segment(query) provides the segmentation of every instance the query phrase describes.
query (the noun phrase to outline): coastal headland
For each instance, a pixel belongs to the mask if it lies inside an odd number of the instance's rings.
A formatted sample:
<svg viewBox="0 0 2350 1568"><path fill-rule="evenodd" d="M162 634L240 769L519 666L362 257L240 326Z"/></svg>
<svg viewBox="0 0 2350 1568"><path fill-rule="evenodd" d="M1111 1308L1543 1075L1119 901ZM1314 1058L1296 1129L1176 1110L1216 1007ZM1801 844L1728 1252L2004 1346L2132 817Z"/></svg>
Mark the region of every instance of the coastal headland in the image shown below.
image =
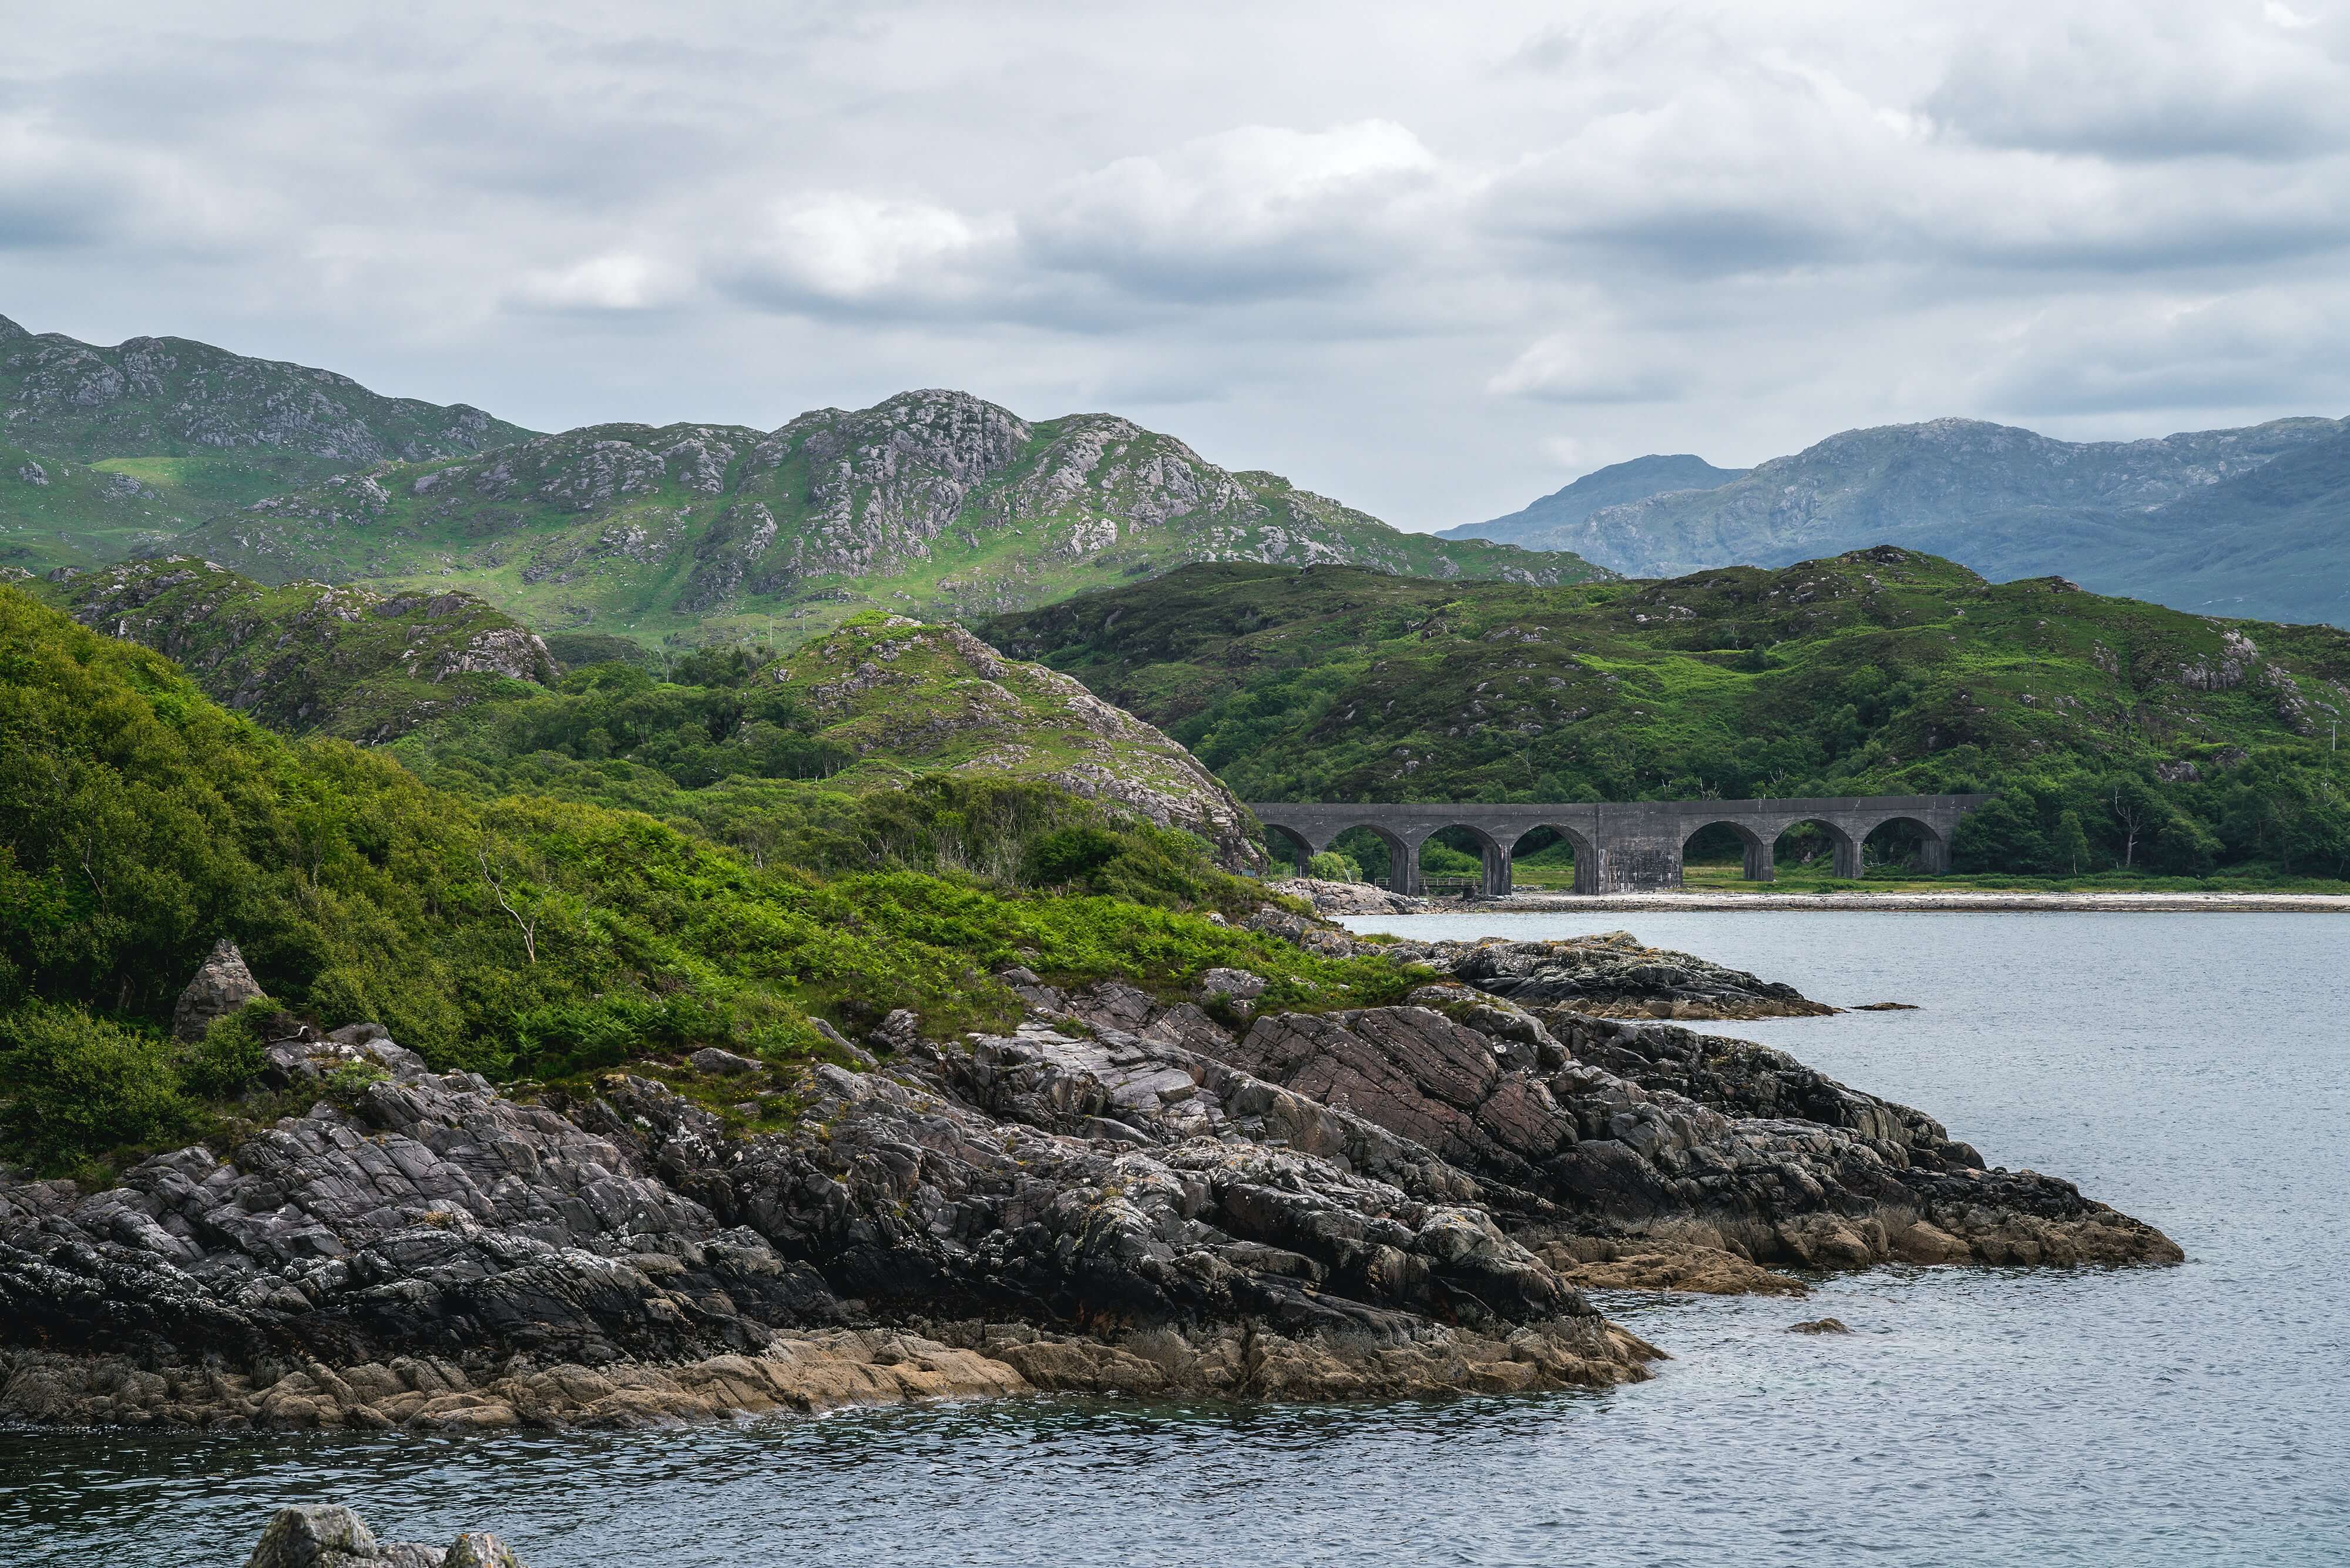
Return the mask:
<svg viewBox="0 0 2350 1568"><path fill-rule="evenodd" d="M553 1086L436 1072L376 1026L295 1031L267 1046L269 1075L308 1106L222 1148L195 1146L148 1158L103 1188L15 1179L0 1191L0 1415L23 1422L473 1432L521 1426L625 1426L868 1403L1048 1391L1331 1400L1638 1382L1662 1351L1604 1318L1586 1288L1803 1293L1804 1273L1881 1264L2081 1266L2178 1262L2175 1243L2054 1177L1993 1168L1928 1115L1836 1084L1780 1052L1657 1019L1819 1011L1788 987L1617 936L1570 942L1394 942L1267 908L1258 928L1313 950L1378 955L1427 976L1399 1004L1307 1013L1259 1008L1261 977L1218 970L1174 1004L1112 981L1066 990L1010 969L1025 1016L1014 1029L934 1038L901 1010L838 1063L768 1064L712 1049ZM754 1133L706 1103L732 1099L738 1113L786 1105L786 1126Z"/></svg>

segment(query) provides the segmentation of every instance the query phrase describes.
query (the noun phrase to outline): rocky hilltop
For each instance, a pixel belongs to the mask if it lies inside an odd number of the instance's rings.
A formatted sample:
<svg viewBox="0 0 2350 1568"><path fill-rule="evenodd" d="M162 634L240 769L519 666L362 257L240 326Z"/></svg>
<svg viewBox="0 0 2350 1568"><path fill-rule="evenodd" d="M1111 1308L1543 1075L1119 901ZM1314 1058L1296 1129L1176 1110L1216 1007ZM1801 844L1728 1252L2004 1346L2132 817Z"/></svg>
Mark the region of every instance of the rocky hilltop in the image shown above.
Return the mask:
<svg viewBox="0 0 2350 1568"><path fill-rule="evenodd" d="M437 1074L372 1025L318 1034L287 1021L266 1051L268 1075L293 1111L226 1141L150 1158L107 1189L14 1179L0 1190L0 1411L30 1421L482 1430L523 1424L627 1425L747 1411L1032 1388L1320 1398L1637 1381L1659 1351L1604 1320L1575 1282L1802 1290L1782 1269L1852 1269L1877 1262L2056 1264L2176 1262L2169 1241L2053 1178L1993 1168L1924 1114L1841 1086L1775 1051L1659 1023L1601 1019L1553 999L1591 965L1575 949L1434 943L1409 950L1431 978L1400 1004L1310 1014L1256 1009L1265 982L1244 971L1209 971L1191 1001L1165 1003L1115 981L1061 991L1018 969L1001 974L1026 1008L1015 1029L934 1037L903 1011L827 1062L771 1064L713 1049L505 1093L472 1074ZM1369 950L1345 933L1267 909L1256 924L1316 951ZM1489 990L1507 975L1524 1004Z"/></svg>
<svg viewBox="0 0 2350 1568"><path fill-rule="evenodd" d="M215 700L286 733L326 732L371 743L385 741L509 690L507 682L549 683L557 671L537 636L463 592L386 594L306 582L268 588L210 563L182 556L137 561L63 579L47 595L84 626L151 648L174 659Z"/></svg>
<svg viewBox="0 0 2350 1568"><path fill-rule="evenodd" d="M0 317L0 523L41 520L42 528L0 532L0 562L42 570L57 565L92 565L130 553L123 535L135 530L177 531L211 514L374 462L470 454L532 433L471 407L386 397L328 370L239 355L180 337L137 337L108 348L54 333L35 334Z"/></svg>
<svg viewBox="0 0 2350 1568"><path fill-rule="evenodd" d="M965 393L931 390L906 393L867 410L811 411L768 433L733 425L603 426L542 437L473 458L384 465L218 517L192 536L189 546L265 579L310 575L338 581L430 576L461 584L542 627L648 631L682 627L749 633L774 614L825 621L875 605L934 618L1045 602L1088 586L1153 575L1187 561L1345 562L1415 576L1563 582L1604 576L1577 559L1407 534L1269 473L1227 472L1175 440L1105 413L1033 422Z"/></svg>
<svg viewBox="0 0 2350 1568"><path fill-rule="evenodd" d="M1226 867L1259 868L1265 860L1253 820L1244 806L1189 753L1149 724L1099 700L1075 680L1034 663L1006 659L958 626L924 624L906 617L870 612L799 647L764 672L764 679L801 701L813 718L811 739L855 761L829 777L835 784L851 788L903 780L914 773L948 770L1044 781L1167 826L1185 829L1208 841Z"/></svg>
<svg viewBox="0 0 2350 1568"><path fill-rule="evenodd" d="M1778 566L1887 543L1962 560L1994 581L2051 574L2184 607L2282 619L2344 619L2343 582L2350 573L2338 507L2322 500L2342 490L2350 421L2303 418L2135 441L2065 442L2022 429L1958 419L1846 431L1709 489L1675 491L1597 509L1548 530L1511 535L1530 549L1565 548L1632 576L1672 576L1725 565ZM2230 486L2278 460L2324 447L2325 473L2299 475L2287 497ZM2316 503L2317 513L2303 518L2293 508Z"/></svg>

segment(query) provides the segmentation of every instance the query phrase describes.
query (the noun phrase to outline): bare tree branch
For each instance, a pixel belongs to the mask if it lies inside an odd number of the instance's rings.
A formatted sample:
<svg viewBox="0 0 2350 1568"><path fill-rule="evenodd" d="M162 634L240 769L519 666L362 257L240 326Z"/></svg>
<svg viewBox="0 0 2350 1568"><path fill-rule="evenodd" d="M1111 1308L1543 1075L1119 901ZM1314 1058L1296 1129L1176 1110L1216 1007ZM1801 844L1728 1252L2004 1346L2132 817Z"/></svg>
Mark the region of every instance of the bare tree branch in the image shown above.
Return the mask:
<svg viewBox="0 0 2350 1568"><path fill-rule="evenodd" d="M477 853L487 885L491 888L496 902L515 922L522 935L528 961L534 967L536 963L535 932L538 916L536 910L527 919L508 900L502 878L491 865L484 847L477 847Z"/></svg>

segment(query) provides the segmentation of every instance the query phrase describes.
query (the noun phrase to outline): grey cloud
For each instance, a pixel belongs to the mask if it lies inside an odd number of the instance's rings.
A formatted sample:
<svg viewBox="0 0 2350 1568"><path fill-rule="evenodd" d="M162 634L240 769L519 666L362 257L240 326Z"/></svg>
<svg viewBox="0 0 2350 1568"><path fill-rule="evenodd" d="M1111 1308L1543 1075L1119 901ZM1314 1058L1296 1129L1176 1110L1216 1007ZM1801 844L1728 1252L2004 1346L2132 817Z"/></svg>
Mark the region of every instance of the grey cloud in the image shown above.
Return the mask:
<svg viewBox="0 0 2350 1568"><path fill-rule="evenodd" d="M2158 162L2210 156L2286 162L2350 150L2350 66L2338 26L2280 26L2256 6L2186 6L2167 11L2133 5L2049 8L2016 19L2012 26L1984 28L1964 41L1922 109L1957 133L1988 145L2096 156L2124 162Z"/></svg>
<svg viewBox="0 0 2350 1568"><path fill-rule="evenodd" d="M99 244L112 232L113 205L99 194L55 182L16 182L0 172L0 251L48 251L84 247Z"/></svg>

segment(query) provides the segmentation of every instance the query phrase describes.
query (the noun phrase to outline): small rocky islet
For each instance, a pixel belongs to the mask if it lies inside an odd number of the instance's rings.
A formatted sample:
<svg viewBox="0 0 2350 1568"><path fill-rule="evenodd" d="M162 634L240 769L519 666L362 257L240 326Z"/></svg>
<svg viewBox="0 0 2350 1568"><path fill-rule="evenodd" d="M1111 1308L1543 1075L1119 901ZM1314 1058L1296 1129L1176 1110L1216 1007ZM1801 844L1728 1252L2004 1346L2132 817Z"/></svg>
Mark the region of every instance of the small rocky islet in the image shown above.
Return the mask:
<svg viewBox="0 0 2350 1568"><path fill-rule="evenodd" d="M828 1062L773 1064L712 1049L554 1087L438 1073L372 1024L321 1033L288 1018L266 1054L276 1094L315 1102L226 1147L191 1147L145 1159L103 1189L0 1175L0 1418L40 1424L465 1431L525 1427L622 1427L915 1399L1065 1391L1156 1397L1332 1400L1637 1383L1663 1352L1601 1315L1586 1289L1804 1293L1800 1272L1904 1263L2068 1266L2177 1262L2170 1240L2051 1176L1993 1168L1926 1114L1843 1086L1782 1053L1671 1021L1827 1011L1782 985L1616 935L1569 942L1379 942L1269 906L1251 924L1318 952L1383 952L1431 976L1398 1004L1309 1014L1261 1009L1258 976L1211 970L1179 1001L1112 981L1067 990L1009 969L1025 1018L1011 1032L935 1039L902 1011ZM251 980L225 946L188 989L182 1028L247 1002Z"/></svg>

